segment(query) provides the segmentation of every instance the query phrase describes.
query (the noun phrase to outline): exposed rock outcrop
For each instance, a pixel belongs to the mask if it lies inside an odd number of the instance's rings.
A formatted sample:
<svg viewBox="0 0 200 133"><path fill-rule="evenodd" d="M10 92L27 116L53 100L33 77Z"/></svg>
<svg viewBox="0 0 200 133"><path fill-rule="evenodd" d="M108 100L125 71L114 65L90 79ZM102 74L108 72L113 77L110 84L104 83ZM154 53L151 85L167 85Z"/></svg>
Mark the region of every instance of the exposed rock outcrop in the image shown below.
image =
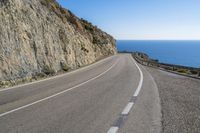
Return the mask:
<svg viewBox="0 0 200 133"><path fill-rule="evenodd" d="M0 3L0 85L10 84L14 84L19 81L26 80L30 80L40 75L49 75L54 74L60 71L66 71L80 67L94 62L99 59L116 53L115 41L113 37L102 31L88 22L75 16L75 15L68 10L63 8L54 0L1 0Z"/></svg>

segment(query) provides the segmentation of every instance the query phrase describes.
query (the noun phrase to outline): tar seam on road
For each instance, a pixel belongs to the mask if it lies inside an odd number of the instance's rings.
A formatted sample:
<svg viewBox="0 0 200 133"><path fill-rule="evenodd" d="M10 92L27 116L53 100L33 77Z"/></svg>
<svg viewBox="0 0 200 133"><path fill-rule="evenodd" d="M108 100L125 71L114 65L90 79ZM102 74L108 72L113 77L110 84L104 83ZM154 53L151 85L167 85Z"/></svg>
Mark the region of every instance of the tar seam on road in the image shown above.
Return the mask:
<svg viewBox="0 0 200 133"><path fill-rule="evenodd" d="M89 67L97 65L102 62L109 59L110 58L114 56L112 56L107 58L106 58L99 61L95 63L88 66L83 67L70 72L58 75L44 79L28 83L27 83L20 85L15 86L3 89L0 89L0 92L6 91L18 88L18 87L22 87L30 85L37 83L39 83L45 81L52 80L53 79L62 77L68 75L79 72L80 71L88 68Z"/></svg>
<svg viewBox="0 0 200 133"><path fill-rule="evenodd" d="M107 132L108 133L117 133L119 129L120 128L124 125L125 121L127 118L131 109L133 108L134 104L135 103L142 87L143 81L143 74L140 68L133 58L131 57L134 63L138 69L140 74L140 81L137 88L135 92L126 106L122 112L119 116L118 118Z"/></svg>
<svg viewBox="0 0 200 133"><path fill-rule="evenodd" d="M55 94L39 100L29 104L25 105L9 111L5 112L1 114L0 113L0 117L2 117L6 115L10 114L17 111L28 107L44 101L47 100L48 100L64 93L74 90L74 89L79 87L98 78L105 74L109 71L117 64L119 60L117 60L116 63L115 63L105 71L97 76L90 79L86 81L72 87L60 92Z"/></svg>

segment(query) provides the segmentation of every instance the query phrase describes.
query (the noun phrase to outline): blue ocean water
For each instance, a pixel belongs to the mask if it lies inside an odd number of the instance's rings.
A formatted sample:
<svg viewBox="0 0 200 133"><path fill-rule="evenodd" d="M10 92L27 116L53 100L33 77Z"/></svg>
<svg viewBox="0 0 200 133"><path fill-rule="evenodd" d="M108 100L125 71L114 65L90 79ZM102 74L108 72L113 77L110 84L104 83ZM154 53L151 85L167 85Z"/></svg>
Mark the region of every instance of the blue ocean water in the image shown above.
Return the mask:
<svg viewBox="0 0 200 133"><path fill-rule="evenodd" d="M200 41L146 41L148 40L142 41L122 41L118 40L117 43L118 52L119 51L125 51L123 50L130 51L134 51L143 52L147 54L152 58L157 59L161 62L166 63L181 65L187 66L196 67L200 68Z"/></svg>

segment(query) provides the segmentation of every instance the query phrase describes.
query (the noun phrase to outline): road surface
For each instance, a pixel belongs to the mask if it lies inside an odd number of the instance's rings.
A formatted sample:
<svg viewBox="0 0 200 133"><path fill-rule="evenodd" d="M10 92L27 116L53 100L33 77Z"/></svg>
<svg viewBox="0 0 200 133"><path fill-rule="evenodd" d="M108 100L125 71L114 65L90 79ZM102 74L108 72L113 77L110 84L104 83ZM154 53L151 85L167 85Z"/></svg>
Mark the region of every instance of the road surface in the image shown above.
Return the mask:
<svg viewBox="0 0 200 133"><path fill-rule="evenodd" d="M199 133L200 131L200 80L174 74L149 67L145 68L149 71L155 80L157 85L158 85L159 91L159 95L161 100L162 114L162 133Z"/></svg>
<svg viewBox="0 0 200 133"><path fill-rule="evenodd" d="M108 133L113 133L117 132L122 133L159 133L161 129L161 111L158 90L157 86L149 73L141 66L135 62L130 54L119 54L100 61L94 64L73 72L34 83L16 87L0 90L0 133Z"/></svg>

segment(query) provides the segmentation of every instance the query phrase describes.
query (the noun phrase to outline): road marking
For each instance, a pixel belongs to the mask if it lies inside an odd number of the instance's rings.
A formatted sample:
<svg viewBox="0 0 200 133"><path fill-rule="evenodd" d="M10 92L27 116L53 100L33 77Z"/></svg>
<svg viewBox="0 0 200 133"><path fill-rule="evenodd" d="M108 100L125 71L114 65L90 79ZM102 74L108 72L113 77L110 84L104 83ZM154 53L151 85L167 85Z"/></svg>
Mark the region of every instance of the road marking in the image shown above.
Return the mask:
<svg viewBox="0 0 200 133"><path fill-rule="evenodd" d="M133 102L129 102L122 112L121 114L124 115L128 115L130 111L134 104Z"/></svg>
<svg viewBox="0 0 200 133"><path fill-rule="evenodd" d="M111 127L107 133L116 133L117 132L119 128L117 127Z"/></svg>
<svg viewBox="0 0 200 133"><path fill-rule="evenodd" d="M139 71L140 75L140 81L138 86L133 96L136 97L137 97L142 87L143 81L143 74L140 68L133 58L132 56L132 59Z"/></svg>
<svg viewBox="0 0 200 133"><path fill-rule="evenodd" d="M6 91L14 89L17 89L18 87L22 87L38 83L50 80L57 78L58 78L68 75L79 72L80 71L88 68L99 64L100 63L113 57L116 57L114 56L110 56L110 57L103 59L97 62L87 66L77 69L73 71L62 74L55 76L54 76L47 78L41 80L35 81L28 83L23 84L11 87L3 89L0 89L0 92Z"/></svg>
<svg viewBox="0 0 200 133"><path fill-rule="evenodd" d="M98 78L105 74L109 71L117 64L119 60L115 63L105 71L97 76L90 79L75 86L68 89L55 94L42 99L26 105L22 106L12 110L8 111L4 113L0 114L0 117L10 114L17 111L28 107L44 101L55 97L62 94L73 90L74 89L79 87Z"/></svg>
<svg viewBox="0 0 200 133"><path fill-rule="evenodd" d="M140 74L140 80L137 88L130 100L129 102L126 106L122 112L119 116L119 118L118 118L116 123L109 129L107 133L117 133L117 131L124 125L122 125L125 121L126 120L128 115L130 111L133 107L134 106L134 102L137 100L137 96L138 96L141 90L143 83L143 77L144 79L143 73L140 68L136 62L133 58L134 57L131 57L134 63L138 69Z"/></svg>

